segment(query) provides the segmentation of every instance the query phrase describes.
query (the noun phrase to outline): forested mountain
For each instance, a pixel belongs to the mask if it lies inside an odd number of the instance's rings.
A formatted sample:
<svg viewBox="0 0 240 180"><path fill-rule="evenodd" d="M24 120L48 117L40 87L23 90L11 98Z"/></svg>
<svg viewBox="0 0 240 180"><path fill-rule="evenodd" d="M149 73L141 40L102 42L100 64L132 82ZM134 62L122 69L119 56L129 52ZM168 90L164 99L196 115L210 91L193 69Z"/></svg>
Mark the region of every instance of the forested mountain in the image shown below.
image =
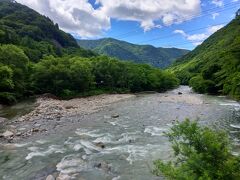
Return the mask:
<svg viewBox="0 0 240 180"><path fill-rule="evenodd" d="M123 62L116 59L98 55L89 50L85 50L79 47L75 39L70 35L60 30L57 24L46 17L41 15L33 10L14 1L6 0L0 0L0 104L8 104L13 103L23 98L38 94L50 93L62 98L69 98L77 96L88 95L110 92L135 92L147 90L162 91L172 88L178 85L178 80L174 75L154 68L148 65L141 65L128 62Z"/></svg>
<svg viewBox="0 0 240 180"><path fill-rule="evenodd" d="M183 57L177 60L175 64L169 70L175 72L183 84L190 84L193 88L195 90L202 93L210 93L214 94L219 93L231 96L239 100L240 100L240 16L235 16L237 17L233 20L226 26L215 33L211 36L204 42L194 50Z"/></svg>
<svg viewBox="0 0 240 180"><path fill-rule="evenodd" d="M115 57L122 60L128 60L132 61L136 63L144 63L152 65L156 67L164 68L167 67L173 63L176 59L181 57L189 52L188 50L179 49L175 48L157 48L153 46L149 45L137 45L111 38L103 38L105 39L93 40L78 40L78 44L82 47L86 49L92 50L97 53L100 54L109 55L107 56Z"/></svg>
<svg viewBox="0 0 240 180"><path fill-rule="evenodd" d="M21 46L27 56L34 61L37 61L45 55L51 55L58 56L68 52L69 51L73 52L76 47L78 52L82 51L82 53L89 53L86 51L80 50L78 45L75 39L71 35L66 33L59 29L58 25L51 20L47 17L41 15L35 11L31 9L26 6L22 5L11 0L0 0L0 44L12 44L16 45Z"/></svg>

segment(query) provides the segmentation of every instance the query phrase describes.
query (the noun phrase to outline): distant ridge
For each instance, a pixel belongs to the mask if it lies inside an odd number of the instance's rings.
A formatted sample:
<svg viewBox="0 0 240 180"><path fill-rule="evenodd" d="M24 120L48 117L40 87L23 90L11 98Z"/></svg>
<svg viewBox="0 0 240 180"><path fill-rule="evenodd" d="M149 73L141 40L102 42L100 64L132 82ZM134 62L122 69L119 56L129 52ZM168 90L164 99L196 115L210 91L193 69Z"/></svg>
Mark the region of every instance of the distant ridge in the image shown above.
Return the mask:
<svg viewBox="0 0 240 180"><path fill-rule="evenodd" d="M144 63L149 64L153 66L161 68L165 68L172 64L176 59L181 57L189 52L188 50L173 48L157 48L153 46L149 45L137 45L111 38L102 38L104 39L94 40L78 40L78 44L83 48L90 50L92 50L99 54L102 54L117 58L123 60L127 60L132 61L138 63Z"/></svg>

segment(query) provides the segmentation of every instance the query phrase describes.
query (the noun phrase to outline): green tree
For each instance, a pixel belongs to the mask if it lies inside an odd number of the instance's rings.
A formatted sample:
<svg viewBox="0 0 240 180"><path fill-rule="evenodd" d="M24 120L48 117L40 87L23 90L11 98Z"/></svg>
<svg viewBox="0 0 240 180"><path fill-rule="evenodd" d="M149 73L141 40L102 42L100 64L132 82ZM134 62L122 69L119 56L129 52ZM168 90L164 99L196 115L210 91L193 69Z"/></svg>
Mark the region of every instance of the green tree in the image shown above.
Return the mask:
<svg viewBox="0 0 240 180"><path fill-rule="evenodd" d="M240 179L240 158L232 155L231 150L231 144L229 139L225 132L214 130L207 127L203 127L199 126L196 122L191 122L187 119L185 122L179 123L171 128L171 131L166 134L172 144L175 156L175 160L170 162L166 163L160 160L154 161L155 168L153 172L157 175L165 175L168 179L181 180L197 180L195 179L204 180L235 180Z"/></svg>
<svg viewBox="0 0 240 180"><path fill-rule="evenodd" d="M52 56L46 57L34 66L32 77L31 76L32 85L35 89L36 93L52 93L58 96L64 97L66 94L71 95L75 94L89 90L93 83L93 79L91 65L89 62L84 59L80 58L73 58L71 59L67 57L63 58L56 58Z"/></svg>
<svg viewBox="0 0 240 180"><path fill-rule="evenodd" d="M13 79L13 71L10 67L2 65L0 65L0 87L1 91L9 91L13 89L14 87L14 83L12 77Z"/></svg>
<svg viewBox="0 0 240 180"><path fill-rule="evenodd" d="M5 96L7 92L12 94L10 99L17 98L21 98L26 92L26 87L27 83L26 81L28 70L28 65L29 61L27 57L21 49L16 46L12 45L4 45L0 46L0 55L1 73L2 71L1 80L2 78L1 84L1 88L0 92L5 93ZM5 73L5 75L2 74ZM4 95L1 96L4 97Z"/></svg>

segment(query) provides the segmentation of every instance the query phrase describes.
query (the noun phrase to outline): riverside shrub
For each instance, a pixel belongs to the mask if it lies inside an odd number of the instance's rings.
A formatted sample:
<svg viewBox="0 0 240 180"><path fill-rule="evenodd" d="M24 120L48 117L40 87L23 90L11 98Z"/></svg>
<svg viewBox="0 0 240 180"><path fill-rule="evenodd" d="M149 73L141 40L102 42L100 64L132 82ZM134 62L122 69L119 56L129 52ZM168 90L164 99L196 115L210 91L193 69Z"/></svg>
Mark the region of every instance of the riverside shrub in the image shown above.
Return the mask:
<svg viewBox="0 0 240 180"><path fill-rule="evenodd" d="M201 127L195 122L191 122L187 120L172 127L170 132L166 134L172 144L173 152L174 150L175 160L166 163L160 160L154 161L155 168L152 172L156 175L163 175L167 177L167 179L182 180L197 180L195 179L204 180L235 180L240 179L240 157L232 155L231 150L231 144L229 139L225 132L214 130L207 127Z"/></svg>

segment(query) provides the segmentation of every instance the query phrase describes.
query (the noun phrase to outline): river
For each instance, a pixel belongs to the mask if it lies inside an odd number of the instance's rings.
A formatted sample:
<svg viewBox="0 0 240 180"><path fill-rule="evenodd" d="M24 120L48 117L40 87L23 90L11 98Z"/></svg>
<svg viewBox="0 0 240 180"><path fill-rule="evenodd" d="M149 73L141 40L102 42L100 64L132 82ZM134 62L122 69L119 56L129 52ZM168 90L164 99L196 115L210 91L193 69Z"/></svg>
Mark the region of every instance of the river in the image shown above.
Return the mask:
<svg viewBox="0 0 240 180"><path fill-rule="evenodd" d="M37 180L44 179L50 174L60 179L113 180L128 180L165 179L162 177L155 177L151 172L153 166L152 162L157 159L167 160L172 157L172 152L168 139L164 136L164 132L168 131L177 118L180 122L186 118L197 120L200 124L222 129L226 130L229 133L234 144L233 153L238 154L240 150L240 105L238 102L222 97L194 94L188 86L182 86L177 89L166 93L159 93L139 94L134 98L129 99L115 103L107 107L96 113L92 113L79 122L74 124L71 128L64 129L60 132L45 136L40 136L15 144L2 144L0 147L0 179L12 180L27 179ZM80 117L66 117L65 121L71 121ZM104 148L97 146L97 143L101 144ZM117 114L115 118L111 116Z"/></svg>

